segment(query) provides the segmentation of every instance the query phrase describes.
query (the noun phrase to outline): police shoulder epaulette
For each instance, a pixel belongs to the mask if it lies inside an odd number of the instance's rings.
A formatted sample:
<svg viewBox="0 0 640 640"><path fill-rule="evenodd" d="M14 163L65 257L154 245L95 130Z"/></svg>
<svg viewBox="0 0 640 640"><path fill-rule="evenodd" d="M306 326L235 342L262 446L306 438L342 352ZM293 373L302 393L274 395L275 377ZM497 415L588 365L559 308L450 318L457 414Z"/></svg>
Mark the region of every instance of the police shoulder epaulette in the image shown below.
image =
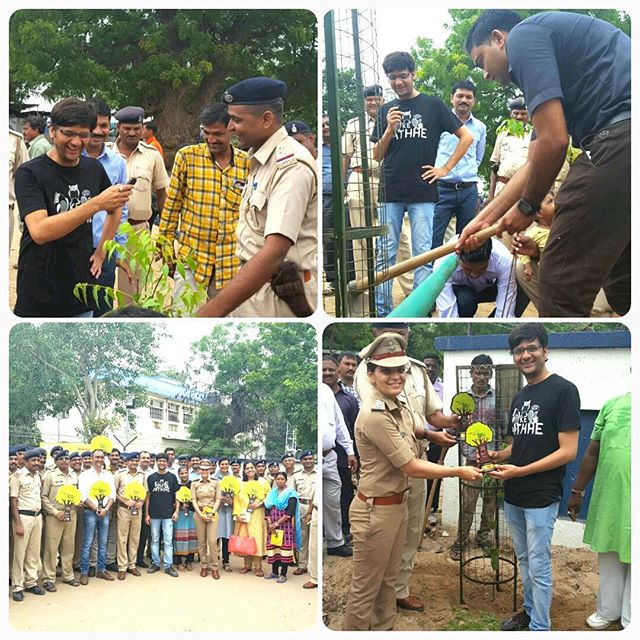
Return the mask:
<svg viewBox="0 0 640 640"><path fill-rule="evenodd" d="M382 400L378 399L373 402L371 409L373 411L384 411L385 409L385 404Z"/></svg>
<svg viewBox="0 0 640 640"><path fill-rule="evenodd" d="M288 167L297 164L298 160L290 144L282 143L276 146L276 168L280 170Z"/></svg>

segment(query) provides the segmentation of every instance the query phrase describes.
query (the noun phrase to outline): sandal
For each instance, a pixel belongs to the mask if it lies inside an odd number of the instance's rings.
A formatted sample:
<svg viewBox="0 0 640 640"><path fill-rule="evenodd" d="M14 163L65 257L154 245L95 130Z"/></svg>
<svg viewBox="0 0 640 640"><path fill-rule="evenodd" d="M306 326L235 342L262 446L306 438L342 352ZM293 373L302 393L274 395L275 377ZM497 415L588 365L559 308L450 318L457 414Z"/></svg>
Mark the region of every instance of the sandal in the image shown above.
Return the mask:
<svg viewBox="0 0 640 640"><path fill-rule="evenodd" d="M214 580L219 580L220 578L220 576L218 570L214 569L212 571L212 576Z"/></svg>
<svg viewBox="0 0 640 640"><path fill-rule="evenodd" d="M264 577L264 573L262 569L259 569L255 571L256 578L257 577Z"/></svg>
<svg viewBox="0 0 640 640"><path fill-rule="evenodd" d="M188 571L192 571L193 569L193 568L191 563L187 563L186 566L186 570Z"/></svg>
<svg viewBox="0 0 640 640"><path fill-rule="evenodd" d="M228 572L232 572L232 570L229 566L228 564L223 564L223 571Z"/></svg>
<svg viewBox="0 0 640 640"><path fill-rule="evenodd" d="M183 572L187 571L186 570L186 567L184 565L180 564L179 566L178 564L178 571Z"/></svg>
<svg viewBox="0 0 640 640"><path fill-rule="evenodd" d="M251 572L251 568L249 567L244 567L238 571L240 572L238 573L245 574Z"/></svg>

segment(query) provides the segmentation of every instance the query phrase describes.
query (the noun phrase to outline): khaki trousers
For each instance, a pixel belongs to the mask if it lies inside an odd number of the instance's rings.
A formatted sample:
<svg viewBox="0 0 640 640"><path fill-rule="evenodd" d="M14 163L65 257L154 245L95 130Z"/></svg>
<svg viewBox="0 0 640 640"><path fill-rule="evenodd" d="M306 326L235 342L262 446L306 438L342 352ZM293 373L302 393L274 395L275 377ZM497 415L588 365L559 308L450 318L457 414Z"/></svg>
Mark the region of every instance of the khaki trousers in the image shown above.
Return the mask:
<svg viewBox="0 0 640 640"><path fill-rule="evenodd" d="M355 228L366 227L364 188L365 184L370 186L371 220L372 225L377 225L378 179L371 177L368 181L364 181L361 173L353 171L350 175L347 190L347 199L349 211L350 227ZM354 265L356 280L367 276L367 262L375 263L375 255L368 255L366 241L365 239L352 240ZM372 252L375 253L375 245L372 241Z"/></svg>
<svg viewBox="0 0 640 640"><path fill-rule="evenodd" d="M137 552L140 536L142 516L142 508L138 509L138 514L134 516L129 508L118 506L117 511L117 562L119 571L136 568Z"/></svg>
<svg viewBox="0 0 640 640"><path fill-rule="evenodd" d="M218 569L219 565L219 543L217 537L218 518L217 514L213 517L211 521L206 521L195 512L194 519L198 542L198 552L202 568Z"/></svg>
<svg viewBox="0 0 640 640"><path fill-rule="evenodd" d="M59 551L63 580L70 580L74 579L73 566L73 558L75 543L75 535L77 523L77 516L75 509L71 508L71 522L62 522L52 515L46 515L46 525L44 531L43 578L55 583L57 558Z"/></svg>
<svg viewBox="0 0 640 640"><path fill-rule="evenodd" d="M74 567L79 567L81 558L82 549L84 533L84 508L82 505L76 508L76 526L74 547L73 564Z"/></svg>
<svg viewBox="0 0 640 640"><path fill-rule="evenodd" d="M353 560L353 575L345 613L343 630L389 630L393 628L397 615L395 584L400 568L400 562L407 525L407 502L385 506L372 505L373 499L364 502L355 496L349 512L354 547Z"/></svg>
<svg viewBox="0 0 640 640"><path fill-rule="evenodd" d="M118 508L114 503L110 510L110 517L108 533L107 548L107 564L114 564L117 560L117 532Z"/></svg>
<svg viewBox="0 0 640 640"><path fill-rule="evenodd" d="M34 516L20 515L24 533L21 537L15 533L15 522L12 522L14 537L14 551L12 567L12 585L14 593L37 585L40 560L40 551L42 531L42 515Z"/></svg>
<svg viewBox="0 0 640 640"><path fill-rule="evenodd" d="M301 546L298 553L298 568L307 569L310 549L309 548L309 535L310 525L305 524L305 519L308 509L308 505L300 503L300 523L296 523L301 528Z"/></svg>
<svg viewBox="0 0 640 640"><path fill-rule="evenodd" d="M318 559L318 526L317 509L314 509L309 527L309 552L307 569L308 567L309 581L318 584L318 573L317 569Z"/></svg>
<svg viewBox="0 0 640 640"><path fill-rule="evenodd" d="M417 478L409 478L409 487L407 499L408 517L406 535L402 549L400 568L396 582L395 590L397 599L403 599L410 595L409 587L415 562L415 556L422 540L423 532L422 527L424 519L424 512L426 505L426 480Z"/></svg>

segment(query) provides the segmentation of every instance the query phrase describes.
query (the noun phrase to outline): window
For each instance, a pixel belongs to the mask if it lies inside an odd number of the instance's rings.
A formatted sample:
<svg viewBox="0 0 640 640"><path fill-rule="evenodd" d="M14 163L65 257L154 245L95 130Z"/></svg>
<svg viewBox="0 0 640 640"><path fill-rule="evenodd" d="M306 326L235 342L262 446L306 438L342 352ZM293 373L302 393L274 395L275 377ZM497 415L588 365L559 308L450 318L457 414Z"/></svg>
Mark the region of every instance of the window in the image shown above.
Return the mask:
<svg viewBox="0 0 640 640"><path fill-rule="evenodd" d="M183 406L182 410L183 416L183 424L187 425L191 424L191 423L193 419L193 408L188 406Z"/></svg>
<svg viewBox="0 0 640 640"><path fill-rule="evenodd" d="M164 418L164 405L163 401L157 399L151 398L149 407L150 415L151 420L158 420L162 421Z"/></svg>
<svg viewBox="0 0 640 640"><path fill-rule="evenodd" d="M168 431L173 432L177 432L177 424L174 423L170 423L168 427Z"/></svg>
<svg viewBox="0 0 640 640"><path fill-rule="evenodd" d="M154 420L153 425L156 430L161 430L162 426L162 423Z"/></svg>
<svg viewBox="0 0 640 640"><path fill-rule="evenodd" d="M168 422L179 422L179 407L176 403L167 402L168 414Z"/></svg>

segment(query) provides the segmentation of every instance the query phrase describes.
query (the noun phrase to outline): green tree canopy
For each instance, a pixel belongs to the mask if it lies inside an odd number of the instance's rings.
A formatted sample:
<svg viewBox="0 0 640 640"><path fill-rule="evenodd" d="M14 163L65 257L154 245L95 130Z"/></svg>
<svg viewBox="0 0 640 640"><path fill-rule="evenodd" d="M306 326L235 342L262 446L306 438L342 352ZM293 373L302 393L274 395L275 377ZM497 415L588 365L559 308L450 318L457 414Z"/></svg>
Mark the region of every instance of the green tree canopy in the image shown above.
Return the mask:
<svg viewBox="0 0 640 640"><path fill-rule="evenodd" d="M9 351L9 424L15 429L34 428L38 416L65 413L74 408L80 412L83 421L75 428L86 443L95 435L101 435L107 428L126 419L134 428L135 414L126 410L126 404L132 400L139 406L145 406L146 394L143 388L134 383L140 373L152 373L156 370L157 359L154 353L156 330L151 323L83 323L18 324L11 329Z"/></svg>
<svg viewBox="0 0 640 640"><path fill-rule="evenodd" d="M285 119L301 119L315 124L317 109L317 25L314 13L304 10L222 10L140 9L118 10L87 9L65 10L18 10L10 18L10 102L20 105L29 93L40 93L53 102L68 96L88 97L100 94L114 109L133 104L143 106L147 114L155 116L163 144L169 151L196 139L199 112L206 104L220 100L225 88L246 77L265 75L282 79L289 87L285 102Z"/></svg>
<svg viewBox="0 0 640 640"><path fill-rule="evenodd" d="M317 419L317 373L315 332L311 326L304 324L240 324L232 326L219 325L192 347L193 356L189 364L189 380L195 393L203 394L205 400L190 429L190 435L212 454L240 452L248 446L248 438L265 442L268 456L284 453L287 425L296 432L298 449L316 449Z"/></svg>

